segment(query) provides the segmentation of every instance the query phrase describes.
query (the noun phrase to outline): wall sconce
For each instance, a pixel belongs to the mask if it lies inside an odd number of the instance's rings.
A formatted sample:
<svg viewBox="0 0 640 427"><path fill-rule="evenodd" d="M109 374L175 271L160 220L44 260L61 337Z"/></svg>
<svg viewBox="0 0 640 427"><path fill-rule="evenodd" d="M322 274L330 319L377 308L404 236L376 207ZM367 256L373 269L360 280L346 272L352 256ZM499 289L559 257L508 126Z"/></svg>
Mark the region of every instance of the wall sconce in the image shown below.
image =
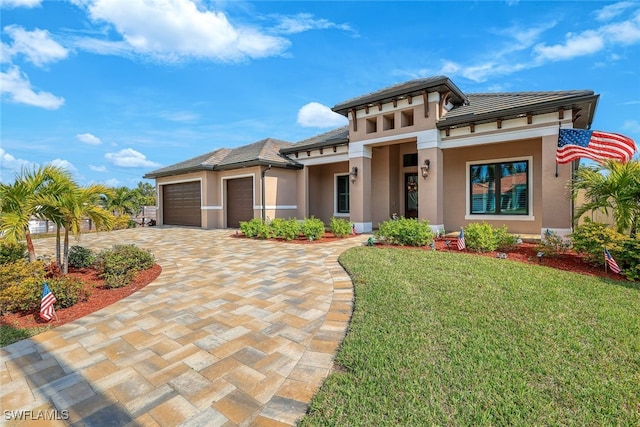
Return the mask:
<svg viewBox="0 0 640 427"><path fill-rule="evenodd" d="M421 173L423 178L425 179L428 177L428 173L430 168L430 161L429 159L425 159L424 163L421 167Z"/></svg>
<svg viewBox="0 0 640 427"><path fill-rule="evenodd" d="M352 167L350 174L352 184L353 183L355 183L358 173L358 169L355 165L354 167Z"/></svg>

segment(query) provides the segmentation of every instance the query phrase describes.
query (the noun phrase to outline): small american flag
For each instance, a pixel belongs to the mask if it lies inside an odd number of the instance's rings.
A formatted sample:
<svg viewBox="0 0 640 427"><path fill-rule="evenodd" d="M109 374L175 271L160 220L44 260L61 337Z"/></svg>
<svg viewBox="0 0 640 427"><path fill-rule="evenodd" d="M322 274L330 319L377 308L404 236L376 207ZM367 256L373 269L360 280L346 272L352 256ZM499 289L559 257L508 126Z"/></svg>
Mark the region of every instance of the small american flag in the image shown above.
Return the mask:
<svg viewBox="0 0 640 427"><path fill-rule="evenodd" d="M463 250L466 248L466 244L464 235L464 231L465 230L461 229L460 233L457 239L457 246L458 250Z"/></svg>
<svg viewBox="0 0 640 427"><path fill-rule="evenodd" d="M55 314L54 305L57 301L45 281L44 285L42 298L41 300L40 317L48 321L52 319Z"/></svg>
<svg viewBox="0 0 640 427"><path fill-rule="evenodd" d="M601 161L605 159L613 159L618 160L624 163L631 159L637 149L634 139L615 133L575 129L560 129L557 147L556 161L560 164L568 163L581 158L588 158L597 161Z"/></svg>
<svg viewBox="0 0 640 427"><path fill-rule="evenodd" d="M620 273L621 270L615 260L611 255L607 249L605 247L604 252L605 259L611 271L617 274Z"/></svg>

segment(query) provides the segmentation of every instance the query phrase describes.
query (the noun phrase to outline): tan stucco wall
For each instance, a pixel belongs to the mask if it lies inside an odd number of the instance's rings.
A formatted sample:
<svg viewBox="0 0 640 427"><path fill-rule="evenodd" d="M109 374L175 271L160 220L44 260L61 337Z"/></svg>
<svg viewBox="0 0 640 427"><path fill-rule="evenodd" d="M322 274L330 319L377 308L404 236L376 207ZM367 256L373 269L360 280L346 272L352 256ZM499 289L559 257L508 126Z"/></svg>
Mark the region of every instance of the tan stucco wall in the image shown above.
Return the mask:
<svg viewBox="0 0 640 427"><path fill-rule="evenodd" d="M298 210L297 201L297 170L277 168L272 168L266 172L265 178L266 214L267 218L290 218L297 217ZM254 203L261 206L262 202L261 198ZM261 195L261 187L257 194Z"/></svg>
<svg viewBox="0 0 640 427"><path fill-rule="evenodd" d="M321 219L327 225L334 214L334 175L338 173L349 173L349 162L339 162L339 163L310 166L306 167L308 171L308 197L309 209L308 216L314 216Z"/></svg>

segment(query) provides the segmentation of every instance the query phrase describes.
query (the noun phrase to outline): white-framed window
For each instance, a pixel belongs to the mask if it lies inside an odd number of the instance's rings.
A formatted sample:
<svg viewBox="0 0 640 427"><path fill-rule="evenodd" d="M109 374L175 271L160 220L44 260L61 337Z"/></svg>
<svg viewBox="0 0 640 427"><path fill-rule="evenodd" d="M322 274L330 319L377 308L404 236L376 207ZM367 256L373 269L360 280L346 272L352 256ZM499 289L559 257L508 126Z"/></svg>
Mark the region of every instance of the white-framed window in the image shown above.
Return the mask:
<svg viewBox="0 0 640 427"><path fill-rule="evenodd" d="M349 216L350 212L350 190L349 174L334 174L334 217Z"/></svg>
<svg viewBox="0 0 640 427"><path fill-rule="evenodd" d="M467 200L466 219L488 219L533 220L533 202L532 156L522 158L514 158L467 162L466 171L467 178L466 193Z"/></svg>

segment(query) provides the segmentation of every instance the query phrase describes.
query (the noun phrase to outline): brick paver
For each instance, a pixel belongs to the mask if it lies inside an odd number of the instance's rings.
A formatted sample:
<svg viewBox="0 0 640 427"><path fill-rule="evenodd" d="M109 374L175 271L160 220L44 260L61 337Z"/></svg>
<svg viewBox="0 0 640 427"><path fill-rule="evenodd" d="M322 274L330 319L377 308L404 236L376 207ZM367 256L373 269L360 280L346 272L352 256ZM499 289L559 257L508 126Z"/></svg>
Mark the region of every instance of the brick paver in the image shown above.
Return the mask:
<svg viewBox="0 0 640 427"><path fill-rule="evenodd" d="M164 270L156 281L129 297L90 315L0 350L0 405L3 411L31 411L26 418L56 416L67 420L41 420L42 425L115 426L292 425L304 414L312 397L331 370L335 353L346 332L353 300L351 280L337 262L338 255L347 248L361 244L367 238L362 236L329 243L306 245L233 238L230 230L207 230L173 227L152 227L84 235L79 244L97 250L116 244L133 243L152 252ZM53 255L54 238L35 241L38 255ZM3 422L7 425L30 425L30 421L8 420L5 412Z"/></svg>

